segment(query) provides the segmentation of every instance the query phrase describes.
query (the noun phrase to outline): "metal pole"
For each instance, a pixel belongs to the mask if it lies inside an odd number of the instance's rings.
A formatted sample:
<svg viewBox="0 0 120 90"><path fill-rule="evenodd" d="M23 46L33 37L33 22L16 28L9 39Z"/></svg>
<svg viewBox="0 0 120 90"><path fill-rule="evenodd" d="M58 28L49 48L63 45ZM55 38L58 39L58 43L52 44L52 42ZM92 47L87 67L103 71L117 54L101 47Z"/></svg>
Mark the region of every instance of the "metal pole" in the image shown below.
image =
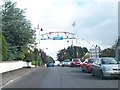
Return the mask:
<svg viewBox="0 0 120 90"><path fill-rule="evenodd" d="M96 45L95 47L96 55L96 59L97 57L97 49L98 45Z"/></svg>
<svg viewBox="0 0 120 90"><path fill-rule="evenodd" d="M77 33L77 28L76 30L76 45L77 43L78 38Z"/></svg>
<svg viewBox="0 0 120 90"><path fill-rule="evenodd" d="M73 46L73 39L72 42L71 46Z"/></svg>
<svg viewBox="0 0 120 90"><path fill-rule="evenodd" d="M41 41L40 35L41 33L40 32L43 31L42 27L39 31L39 49L40 51L40 42L41 44L40 39ZM40 53L40 58L41 56L41 51ZM41 60L42 60L42 59L41 58Z"/></svg>
<svg viewBox="0 0 120 90"><path fill-rule="evenodd" d="M75 27L76 33L76 45L78 42L78 38L77 33L77 29ZM76 54L76 58L78 58L78 46L76 46L76 51L77 49Z"/></svg>
<svg viewBox="0 0 120 90"><path fill-rule="evenodd" d="M96 57L97 59L97 49L96 48L98 47L95 46Z"/></svg>
<svg viewBox="0 0 120 90"><path fill-rule="evenodd" d="M78 58L78 46L76 46L76 50L77 50L76 54L76 58Z"/></svg>

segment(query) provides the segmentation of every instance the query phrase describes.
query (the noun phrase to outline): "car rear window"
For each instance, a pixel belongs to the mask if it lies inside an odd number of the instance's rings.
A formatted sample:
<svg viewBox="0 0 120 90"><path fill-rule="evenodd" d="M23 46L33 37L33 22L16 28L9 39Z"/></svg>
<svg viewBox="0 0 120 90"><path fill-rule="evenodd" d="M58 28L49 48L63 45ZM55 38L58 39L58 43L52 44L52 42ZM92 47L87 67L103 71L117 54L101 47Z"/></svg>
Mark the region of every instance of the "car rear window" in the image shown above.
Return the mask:
<svg viewBox="0 0 120 90"><path fill-rule="evenodd" d="M88 62L90 63L92 63L96 60L92 59L89 59Z"/></svg>
<svg viewBox="0 0 120 90"><path fill-rule="evenodd" d="M104 64L118 64L119 62L117 60L113 59L101 59L103 65Z"/></svg>
<svg viewBox="0 0 120 90"><path fill-rule="evenodd" d="M64 62L70 62L70 60L64 60Z"/></svg>
<svg viewBox="0 0 120 90"><path fill-rule="evenodd" d="M73 62L79 62L81 60L75 59L74 58Z"/></svg>

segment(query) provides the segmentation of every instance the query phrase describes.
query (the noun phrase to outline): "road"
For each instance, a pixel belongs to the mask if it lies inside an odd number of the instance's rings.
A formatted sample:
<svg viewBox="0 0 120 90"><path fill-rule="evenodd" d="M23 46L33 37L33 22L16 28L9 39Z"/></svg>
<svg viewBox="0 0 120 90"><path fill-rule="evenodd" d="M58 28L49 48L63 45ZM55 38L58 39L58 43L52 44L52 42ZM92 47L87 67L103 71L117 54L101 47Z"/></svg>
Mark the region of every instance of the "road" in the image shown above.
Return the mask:
<svg viewBox="0 0 120 90"><path fill-rule="evenodd" d="M12 81L10 81L12 82L8 84L3 88L118 88L118 80L116 79L101 80L99 77L90 76L92 75L89 73L83 73L79 67L52 67L46 68L48 67L42 67L44 68L39 68L33 71L18 78Z"/></svg>

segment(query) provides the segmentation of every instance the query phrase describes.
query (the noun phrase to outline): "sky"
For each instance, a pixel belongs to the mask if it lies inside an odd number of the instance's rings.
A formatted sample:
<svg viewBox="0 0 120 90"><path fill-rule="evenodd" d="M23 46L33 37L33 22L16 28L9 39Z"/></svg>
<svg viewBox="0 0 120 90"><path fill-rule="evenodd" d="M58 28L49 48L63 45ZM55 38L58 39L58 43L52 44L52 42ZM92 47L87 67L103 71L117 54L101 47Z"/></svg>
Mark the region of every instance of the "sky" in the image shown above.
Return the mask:
<svg viewBox="0 0 120 90"><path fill-rule="evenodd" d="M30 20L33 25L32 27L35 28L39 25L39 29L36 30L37 36L37 42L39 42L40 37L39 36L40 34L49 33L47 32L64 31L74 33L78 32L77 33L78 40L77 42L79 43L76 43L76 40L73 40L73 45L75 45L83 47L87 47L88 49L92 48L96 45L100 46L101 49L104 49L110 47L114 44L117 39L118 35L118 0L12 0L10 1L17 2L17 7L21 8L22 9L26 9L26 14L25 14L28 20ZM67 42L68 40L40 40L40 45L38 44L38 48L39 48L43 49L46 53L56 59L56 55L60 49L66 48L72 44L72 40L70 40ZM75 22L75 26L74 27L72 26L73 22ZM39 33L40 30L41 27L44 30L40 32Z"/></svg>

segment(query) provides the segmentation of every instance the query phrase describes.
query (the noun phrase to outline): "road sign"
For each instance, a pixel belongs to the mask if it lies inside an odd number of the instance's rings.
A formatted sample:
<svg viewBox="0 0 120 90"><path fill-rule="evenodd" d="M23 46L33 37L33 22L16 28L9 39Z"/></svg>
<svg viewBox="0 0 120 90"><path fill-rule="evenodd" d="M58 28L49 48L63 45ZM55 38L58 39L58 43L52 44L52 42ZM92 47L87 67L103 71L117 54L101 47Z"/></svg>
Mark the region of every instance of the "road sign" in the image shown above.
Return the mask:
<svg viewBox="0 0 120 90"><path fill-rule="evenodd" d="M60 37L53 37L53 40L63 40L63 36L58 36Z"/></svg>

